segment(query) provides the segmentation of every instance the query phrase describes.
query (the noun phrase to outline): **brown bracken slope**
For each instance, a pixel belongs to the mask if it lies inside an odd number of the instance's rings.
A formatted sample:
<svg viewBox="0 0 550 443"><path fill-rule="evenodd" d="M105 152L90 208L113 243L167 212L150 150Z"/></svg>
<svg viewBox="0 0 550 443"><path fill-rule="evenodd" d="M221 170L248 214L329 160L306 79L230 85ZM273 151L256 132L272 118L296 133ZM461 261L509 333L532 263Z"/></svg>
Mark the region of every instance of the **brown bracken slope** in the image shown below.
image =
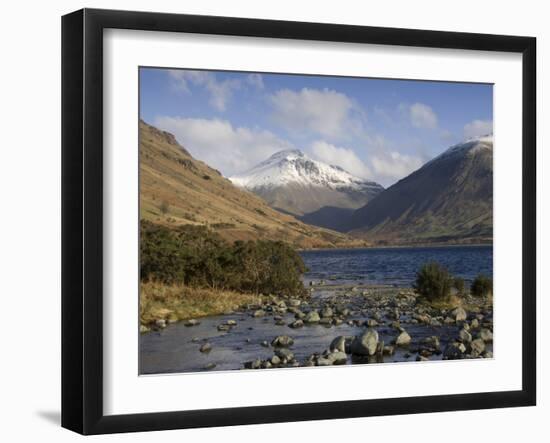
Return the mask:
<svg viewBox="0 0 550 443"><path fill-rule="evenodd" d="M279 212L271 208L260 198L249 192L236 187L218 171L191 156L176 140L173 135L140 121L140 218L170 227L185 224L194 224L207 225L228 241L261 239L286 241L297 248L317 248L358 247L367 245L364 240L353 238L345 234L304 224L293 217Z"/></svg>

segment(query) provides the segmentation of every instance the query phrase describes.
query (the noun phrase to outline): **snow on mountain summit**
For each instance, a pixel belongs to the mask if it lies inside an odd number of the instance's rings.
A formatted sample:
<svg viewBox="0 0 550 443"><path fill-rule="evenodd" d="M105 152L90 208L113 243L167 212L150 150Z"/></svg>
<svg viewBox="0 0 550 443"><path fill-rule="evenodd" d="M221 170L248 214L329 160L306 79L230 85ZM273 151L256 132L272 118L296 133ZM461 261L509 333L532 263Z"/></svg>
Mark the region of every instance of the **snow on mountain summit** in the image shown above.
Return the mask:
<svg viewBox="0 0 550 443"><path fill-rule="evenodd" d="M262 188L274 188L291 184L296 184L305 186L324 187L335 190L345 189L362 191L371 188L383 188L378 184L352 175L340 167L326 164L320 161L312 159L298 149L279 151L244 173L228 177L236 185L250 190Z"/></svg>

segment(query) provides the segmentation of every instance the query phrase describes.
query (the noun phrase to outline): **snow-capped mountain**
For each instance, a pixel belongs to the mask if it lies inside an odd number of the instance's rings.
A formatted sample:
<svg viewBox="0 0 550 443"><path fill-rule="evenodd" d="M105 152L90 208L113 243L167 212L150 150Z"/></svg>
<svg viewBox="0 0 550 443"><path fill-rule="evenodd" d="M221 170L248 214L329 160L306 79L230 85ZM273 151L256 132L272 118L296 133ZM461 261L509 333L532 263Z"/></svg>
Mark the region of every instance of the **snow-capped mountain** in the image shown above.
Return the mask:
<svg viewBox="0 0 550 443"><path fill-rule="evenodd" d="M278 152L244 173L229 178L235 185L253 192L262 197L274 208L287 212L302 218L309 223L334 229L343 229L342 220L355 209L361 207L385 189L377 183L359 178L349 173L340 167L327 164L309 157L299 150L286 150Z"/></svg>
<svg viewBox="0 0 550 443"><path fill-rule="evenodd" d="M354 212L351 218L351 227L355 233L369 239L386 243L471 242L486 242L492 240L493 214L493 135L488 135L470 139L449 148L414 172L388 188L377 198Z"/></svg>
<svg viewBox="0 0 550 443"><path fill-rule="evenodd" d="M379 184L356 177L337 166L327 164L310 158L299 150L285 150L276 153L264 161L244 173L229 178L235 185L252 190L265 187L270 188L292 184L297 184L305 186L319 186L334 189L351 189L359 191L369 189L381 190L382 188Z"/></svg>
<svg viewBox="0 0 550 443"><path fill-rule="evenodd" d="M493 134L481 135L483 136L472 137L464 141L450 147L445 151L428 162L424 166L443 158L457 156L472 155L483 150L488 150L492 151L493 147Z"/></svg>

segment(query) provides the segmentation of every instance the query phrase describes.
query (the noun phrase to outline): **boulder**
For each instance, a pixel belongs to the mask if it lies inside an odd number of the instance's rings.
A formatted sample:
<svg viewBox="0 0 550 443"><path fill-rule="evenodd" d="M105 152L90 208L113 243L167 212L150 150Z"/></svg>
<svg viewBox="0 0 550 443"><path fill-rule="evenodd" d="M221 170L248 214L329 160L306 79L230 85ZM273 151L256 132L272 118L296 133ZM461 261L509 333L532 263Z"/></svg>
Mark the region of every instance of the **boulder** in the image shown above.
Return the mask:
<svg viewBox="0 0 550 443"><path fill-rule="evenodd" d="M165 319L159 319L155 320L154 325L158 328L164 329L167 325L167 323Z"/></svg>
<svg viewBox="0 0 550 443"><path fill-rule="evenodd" d="M195 319L189 319L185 321L184 325L188 327L196 326L200 324L200 321L199 321Z"/></svg>
<svg viewBox="0 0 550 443"><path fill-rule="evenodd" d="M366 322L366 326L369 327L375 327L379 324L377 320L373 319L368 319Z"/></svg>
<svg viewBox="0 0 550 443"><path fill-rule="evenodd" d="M211 351L212 349L212 348L211 344L207 342L202 345L199 350L203 353L207 353Z"/></svg>
<svg viewBox="0 0 550 443"><path fill-rule="evenodd" d="M465 350L464 345L460 343L450 343L445 349L443 353L443 359L450 360L458 359L462 359L463 358L463 354Z"/></svg>
<svg viewBox="0 0 550 443"><path fill-rule="evenodd" d="M472 356L476 357L482 354L485 350L485 342L480 338L476 338L478 339L473 340L470 345L471 351Z"/></svg>
<svg viewBox="0 0 550 443"><path fill-rule="evenodd" d="M279 356L275 355L273 355L270 361L272 365L276 366L280 364L281 362L281 360Z"/></svg>
<svg viewBox="0 0 550 443"><path fill-rule="evenodd" d="M333 364L336 365L346 364L347 360L347 356L345 352L340 351L336 351L329 354L328 354L326 358Z"/></svg>
<svg viewBox="0 0 550 443"><path fill-rule="evenodd" d="M379 338L378 332L374 329L368 329L363 335L355 337L352 342L350 348L351 353L355 355L370 356L375 355Z"/></svg>
<svg viewBox="0 0 550 443"><path fill-rule="evenodd" d="M455 321L459 322L462 321L466 321L467 317L467 312L461 307L457 307L451 312L451 316L453 317Z"/></svg>
<svg viewBox="0 0 550 443"><path fill-rule="evenodd" d="M493 340L493 336L492 332L488 329L485 328L480 330L479 337L480 338L485 342L492 342Z"/></svg>
<svg viewBox="0 0 550 443"><path fill-rule="evenodd" d="M333 312L332 308L328 307L326 307L322 310L321 315L321 317L325 318L329 318L333 316Z"/></svg>
<svg viewBox="0 0 550 443"><path fill-rule="evenodd" d="M460 330L459 335L460 341L464 343L470 343L472 340L472 335L464 328Z"/></svg>
<svg viewBox="0 0 550 443"><path fill-rule="evenodd" d="M237 324L236 320L235 320L229 319L231 320L227 320L226 323L229 326L236 326Z"/></svg>
<svg viewBox="0 0 550 443"><path fill-rule="evenodd" d="M423 341L422 339L422 344L428 346L431 350L435 351L439 351L440 349L440 341L439 337L435 336L429 336L431 337L426 337Z"/></svg>
<svg viewBox="0 0 550 443"><path fill-rule="evenodd" d="M346 337L342 336L339 336L334 339L331 342L329 347L330 351L335 351L346 352Z"/></svg>
<svg viewBox="0 0 550 443"><path fill-rule="evenodd" d="M272 340L271 345L275 347L281 347L286 348L293 345L294 344L294 340L290 337L285 335L280 335L282 336L278 336Z"/></svg>
<svg viewBox="0 0 550 443"><path fill-rule="evenodd" d="M246 362L244 363L244 367L247 369L260 369L262 364L262 361L259 359L257 359L252 361Z"/></svg>
<svg viewBox="0 0 550 443"><path fill-rule="evenodd" d="M398 335L398 336L395 341L396 346L408 346L411 342L411 338L409 334L404 330Z"/></svg>
<svg viewBox="0 0 550 443"><path fill-rule="evenodd" d="M294 354L289 349L285 348L276 348L274 352L276 356L280 358L282 362L283 360L287 362L292 361L294 358Z"/></svg>
<svg viewBox="0 0 550 443"><path fill-rule="evenodd" d="M148 327L144 325L140 325L140 333L145 333L150 331L150 327L149 329Z"/></svg>
<svg viewBox="0 0 550 443"><path fill-rule="evenodd" d="M303 319L305 323L310 323L308 324L317 323L320 321L320 317L317 311L313 310L313 311L308 312Z"/></svg>
<svg viewBox="0 0 550 443"><path fill-rule="evenodd" d="M333 364L333 363L329 358L325 357L319 357L315 362L317 366L329 366Z"/></svg>
<svg viewBox="0 0 550 443"><path fill-rule="evenodd" d="M257 318L265 316L265 311L263 309L259 309L255 311L254 311L252 315L253 317Z"/></svg>
<svg viewBox="0 0 550 443"><path fill-rule="evenodd" d="M296 328L300 328L304 326L304 324L303 320L299 319L297 319L289 324L290 327L296 329Z"/></svg>

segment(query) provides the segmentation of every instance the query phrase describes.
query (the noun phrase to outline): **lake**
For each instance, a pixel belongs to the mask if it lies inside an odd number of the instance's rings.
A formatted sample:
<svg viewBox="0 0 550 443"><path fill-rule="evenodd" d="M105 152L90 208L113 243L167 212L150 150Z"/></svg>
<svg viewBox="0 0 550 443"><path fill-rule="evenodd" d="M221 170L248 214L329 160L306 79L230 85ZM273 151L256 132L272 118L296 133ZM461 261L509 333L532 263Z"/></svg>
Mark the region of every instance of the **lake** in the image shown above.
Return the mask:
<svg viewBox="0 0 550 443"><path fill-rule="evenodd" d="M257 318L251 315L252 310L230 313L200 319L200 324L189 328L181 321L162 330L149 332L140 336L140 374L151 374L205 371L209 364L215 365L215 370L234 370L243 368L245 362L257 359L269 359L273 354L273 348L264 345L280 334L290 334L295 341L292 351L299 362L304 362L311 354L323 352L337 336L360 336L365 330L364 322L377 312L381 315L380 324L377 328L381 341L391 343L397 333L391 324L393 320L387 301L382 300L378 307L371 305L371 299L379 291L402 292L398 287L411 287L417 271L423 263L434 261L446 266L453 275L461 277L468 283L480 272L492 277L493 254L491 246L455 246L449 247L384 248L368 249L306 251L300 252L309 270L304 277L304 282L325 280L324 284L313 285L310 299L300 306L305 311L314 309L320 312L327 306L348 308L351 312L340 325L312 324L299 329L291 329L288 325L295 321L295 315L290 311L277 315L268 311L265 317ZM436 336L441 340L442 350L449 343L455 340L462 325L458 324L427 325L412 323L411 318L416 309L413 305L402 309L400 320L413 338L412 349L418 348L425 338ZM414 361L417 353L408 348L397 348L394 354L382 358L384 362ZM217 329L218 325L225 324L230 320L237 324L229 332L222 332ZM198 350L203 343L209 343L212 347L211 352L203 353ZM346 364L366 363L353 356L349 356ZM428 359L442 359L442 354L433 354ZM486 321L492 322L492 312L486 314ZM369 294L365 297L362 290L367 288ZM274 321L277 317L283 320L281 324ZM487 350L492 351L492 344L487 344Z"/></svg>
<svg viewBox="0 0 550 443"><path fill-rule="evenodd" d="M480 245L478 246L455 246L387 248L345 249L306 251L299 252L309 270L303 278L306 283L312 280L332 280L343 283L390 284L405 287L411 286L415 279L416 272L425 263L433 261L445 266L454 276L463 278L469 284L480 272L492 278L493 272L493 250L492 245Z"/></svg>

